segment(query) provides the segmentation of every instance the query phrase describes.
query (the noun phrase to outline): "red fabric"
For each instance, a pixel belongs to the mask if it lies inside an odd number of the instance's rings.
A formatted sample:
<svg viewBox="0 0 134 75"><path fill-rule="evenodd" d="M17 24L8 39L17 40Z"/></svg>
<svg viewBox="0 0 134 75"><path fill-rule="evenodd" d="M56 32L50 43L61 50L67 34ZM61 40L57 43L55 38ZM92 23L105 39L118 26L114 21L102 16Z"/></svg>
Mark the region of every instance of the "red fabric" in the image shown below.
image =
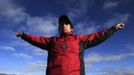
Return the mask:
<svg viewBox="0 0 134 75"><path fill-rule="evenodd" d="M92 45L93 44L94 44L93 47L94 46L108 38L107 36L109 36L114 32L110 30L112 29L108 29L103 31L87 35L72 35L72 34L67 36L55 37L48 37L34 36L26 34L23 37L22 35L22 39L23 39L28 42L32 44L33 45L34 45L43 49L46 49L48 52L48 60L47 71L47 75L82 75L80 74L81 68L80 53L80 49L87 48L91 47ZM63 44L65 45L63 48ZM63 50L65 47L65 51ZM79 45L81 44L82 46ZM81 48L82 47L84 48Z"/></svg>

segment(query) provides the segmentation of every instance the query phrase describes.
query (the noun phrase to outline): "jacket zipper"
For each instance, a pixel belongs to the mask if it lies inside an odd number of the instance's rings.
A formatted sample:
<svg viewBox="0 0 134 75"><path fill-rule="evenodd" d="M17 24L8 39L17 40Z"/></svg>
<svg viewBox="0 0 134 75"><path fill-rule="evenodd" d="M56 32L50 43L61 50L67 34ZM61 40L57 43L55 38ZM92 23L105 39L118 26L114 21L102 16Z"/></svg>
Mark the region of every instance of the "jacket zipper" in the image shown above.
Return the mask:
<svg viewBox="0 0 134 75"><path fill-rule="evenodd" d="M66 50L66 38L64 36L64 40L62 45L62 49L65 54Z"/></svg>

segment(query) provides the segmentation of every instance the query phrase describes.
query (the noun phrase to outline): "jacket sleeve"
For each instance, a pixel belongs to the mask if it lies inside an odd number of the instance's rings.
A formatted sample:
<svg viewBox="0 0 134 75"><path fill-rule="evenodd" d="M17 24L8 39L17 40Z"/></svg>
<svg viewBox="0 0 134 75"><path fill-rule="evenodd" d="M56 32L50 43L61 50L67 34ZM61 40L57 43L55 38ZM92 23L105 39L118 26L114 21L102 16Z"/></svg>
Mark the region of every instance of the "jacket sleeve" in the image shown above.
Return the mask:
<svg viewBox="0 0 134 75"><path fill-rule="evenodd" d="M99 32L97 32L87 35L80 35L80 39L82 44L82 47L85 49L95 46L101 43L110 37L113 33L117 31L117 28L116 30L115 26L112 27L108 29L105 29Z"/></svg>
<svg viewBox="0 0 134 75"><path fill-rule="evenodd" d="M48 50L48 48L50 48L51 41L51 37L45 37L39 36L35 36L28 34L23 33L21 37L21 38L29 43L42 49Z"/></svg>

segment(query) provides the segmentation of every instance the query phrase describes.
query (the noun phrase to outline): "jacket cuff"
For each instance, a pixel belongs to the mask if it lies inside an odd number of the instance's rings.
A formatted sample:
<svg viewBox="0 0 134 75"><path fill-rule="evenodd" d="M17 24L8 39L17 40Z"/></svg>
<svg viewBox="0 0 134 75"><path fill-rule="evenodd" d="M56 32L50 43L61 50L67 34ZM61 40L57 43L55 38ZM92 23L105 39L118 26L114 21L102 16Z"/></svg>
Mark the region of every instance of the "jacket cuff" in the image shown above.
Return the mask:
<svg viewBox="0 0 134 75"><path fill-rule="evenodd" d="M27 33L26 35L23 31L21 37L21 38L25 38L27 35Z"/></svg>
<svg viewBox="0 0 134 75"><path fill-rule="evenodd" d="M115 26L112 26L110 29L114 32L116 32L118 29L117 30Z"/></svg>

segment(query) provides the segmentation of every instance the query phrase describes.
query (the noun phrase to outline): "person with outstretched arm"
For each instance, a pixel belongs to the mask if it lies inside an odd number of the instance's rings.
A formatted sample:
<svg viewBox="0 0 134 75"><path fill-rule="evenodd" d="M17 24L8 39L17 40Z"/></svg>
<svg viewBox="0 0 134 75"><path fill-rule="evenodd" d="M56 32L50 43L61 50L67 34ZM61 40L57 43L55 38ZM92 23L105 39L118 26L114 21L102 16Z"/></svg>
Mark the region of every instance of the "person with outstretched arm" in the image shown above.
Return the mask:
<svg viewBox="0 0 134 75"><path fill-rule="evenodd" d="M16 36L21 38L22 39L35 46L47 51L48 52L47 67L46 71L46 75L85 75L84 57L84 53L85 49L96 46L97 45L103 42L109 38L117 31L124 28L125 27L124 23L118 23L115 25L109 28L103 30L99 32L95 32L90 34L82 35L84 34L73 34L73 25L72 23L66 15L63 15L59 17L58 24L59 22L58 30L60 34L59 36L45 37L47 36L34 36L30 34L27 34L23 32L16 32Z"/></svg>

